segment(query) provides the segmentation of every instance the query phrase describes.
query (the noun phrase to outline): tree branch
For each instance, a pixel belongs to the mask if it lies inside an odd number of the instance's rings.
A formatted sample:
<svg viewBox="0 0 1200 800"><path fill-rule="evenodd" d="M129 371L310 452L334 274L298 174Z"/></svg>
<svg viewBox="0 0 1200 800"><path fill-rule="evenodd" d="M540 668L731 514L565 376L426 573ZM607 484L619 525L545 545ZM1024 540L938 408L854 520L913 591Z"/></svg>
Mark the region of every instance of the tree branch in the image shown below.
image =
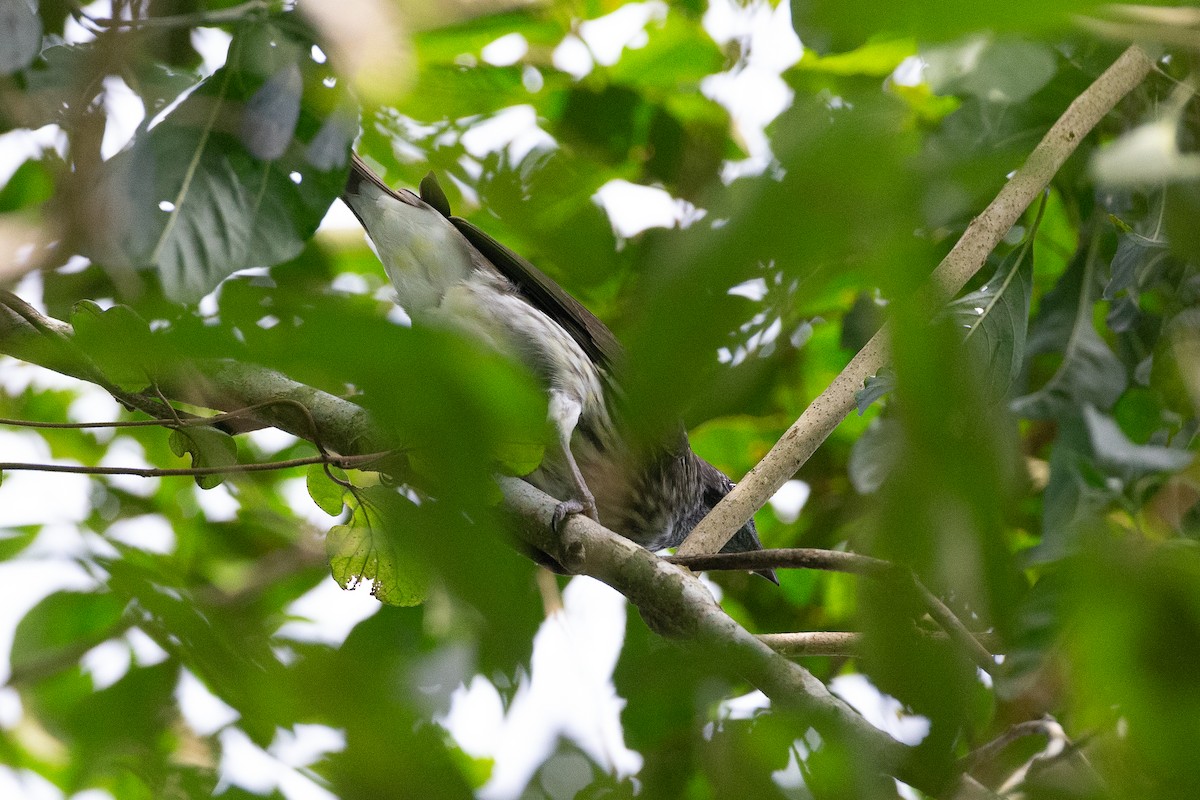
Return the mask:
<svg viewBox="0 0 1200 800"><path fill-rule="evenodd" d="M863 655L864 634L860 632L828 631L805 631L788 633L758 634L758 639L781 655L790 658L824 656L854 658ZM922 631L918 629L914 631L914 635L928 638L933 641L947 643L951 641L949 635L944 632Z"/></svg>
<svg viewBox="0 0 1200 800"><path fill-rule="evenodd" d="M1131 46L1070 105L988 207L972 221L960 239L933 272L925 289L934 306L948 302L984 264L985 260L1024 211L1043 190L1090 130L1129 92L1143 80L1154 64L1138 46ZM854 407L855 395L867 377L876 374L889 358L890 326L884 325L788 430L768 453L700 523L677 549L680 556L717 552L798 470Z"/></svg>
<svg viewBox="0 0 1200 800"><path fill-rule="evenodd" d="M665 556L666 561L695 571L712 570L741 570L752 571L770 568L790 568L824 570L864 575L880 576L892 573L896 568L890 562L849 552L808 548L779 548L737 553L719 553L690 556L678 555Z"/></svg>
<svg viewBox="0 0 1200 800"><path fill-rule="evenodd" d="M128 475L140 477L202 476L273 471L317 464L327 464L345 469L359 469L370 464L377 464L386 460L394 454L388 452L350 456L320 455L280 461L242 464L238 463L221 466L182 468L95 467L82 465L11 462L0 462L0 474L6 471L32 471L89 475Z"/></svg>
<svg viewBox="0 0 1200 800"><path fill-rule="evenodd" d="M693 556L666 556L666 561L695 570L757 570L771 568L797 568L844 572L890 580L911 587L932 618L972 659L980 668L991 674L998 667L995 659L951 609L947 606L923 584L915 574L887 561L851 553L809 548L785 548L736 553L722 553Z"/></svg>
<svg viewBox="0 0 1200 800"><path fill-rule="evenodd" d="M555 557L568 570L598 578L624 594L659 633L675 638L689 638L708 649L769 696L777 709L795 712L825 737L837 741L874 768L892 775L932 796L951 796L963 786L963 776L932 775L911 758L913 750L869 724L806 670L782 656L739 625L723 611L696 577L581 515L568 518L559 537L552 530L551 521L557 501L517 478L499 478L505 505L517 517L519 534L529 543ZM334 452L363 456L376 453L387 436L375 427L366 411L353 403L296 382L270 369L227 361L209 361L183 366L185 380L173 375L151 376L166 396L211 409L234 410L263 405L254 415L261 421L310 441L318 437ZM68 348L45 346L42 330L0 303L0 351L81 378L88 370ZM846 567L873 569L873 561L851 554L837 554ZM56 337L71 337L70 325L41 317ZM305 404L309 413L299 414L292 403L277 403L282 398Z"/></svg>

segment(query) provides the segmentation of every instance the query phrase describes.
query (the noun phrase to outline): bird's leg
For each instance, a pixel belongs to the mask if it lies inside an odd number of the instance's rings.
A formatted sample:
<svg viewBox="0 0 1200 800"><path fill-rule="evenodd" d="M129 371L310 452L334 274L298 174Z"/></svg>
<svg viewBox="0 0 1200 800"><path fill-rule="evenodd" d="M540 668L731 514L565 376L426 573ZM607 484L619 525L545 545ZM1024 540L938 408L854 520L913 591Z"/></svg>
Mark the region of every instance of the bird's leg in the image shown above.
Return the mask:
<svg viewBox="0 0 1200 800"><path fill-rule="evenodd" d="M582 405L578 400L559 389L551 389L548 415L558 432L559 444L566 462L576 497L559 502L555 509L552 518L552 529L557 533L565 519L572 514L583 513L595 521L599 521L594 497L588 487L571 449L571 439L582 410Z"/></svg>

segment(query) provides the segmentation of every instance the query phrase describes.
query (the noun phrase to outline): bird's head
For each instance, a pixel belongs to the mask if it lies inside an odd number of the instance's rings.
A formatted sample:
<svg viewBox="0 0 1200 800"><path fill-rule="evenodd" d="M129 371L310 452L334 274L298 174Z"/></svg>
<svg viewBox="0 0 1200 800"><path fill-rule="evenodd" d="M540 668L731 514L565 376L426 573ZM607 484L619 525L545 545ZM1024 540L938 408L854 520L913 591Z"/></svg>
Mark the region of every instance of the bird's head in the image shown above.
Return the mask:
<svg viewBox="0 0 1200 800"><path fill-rule="evenodd" d="M732 490L733 484L728 477L703 459L696 458L699 466L698 476L702 484L701 508L689 531ZM745 523L722 548L720 552L733 553L755 551L763 549L758 536L754 518ZM779 582L773 569L755 570L755 572L778 586Z"/></svg>

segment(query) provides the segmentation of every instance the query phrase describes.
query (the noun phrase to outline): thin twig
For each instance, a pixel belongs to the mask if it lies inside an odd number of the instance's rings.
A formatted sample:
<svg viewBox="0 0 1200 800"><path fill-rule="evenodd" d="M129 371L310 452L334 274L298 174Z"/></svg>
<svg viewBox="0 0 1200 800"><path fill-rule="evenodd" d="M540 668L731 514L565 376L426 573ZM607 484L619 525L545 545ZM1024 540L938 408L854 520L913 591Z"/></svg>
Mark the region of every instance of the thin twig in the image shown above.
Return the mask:
<svg viewBox="0 0 1200 800"><path fill-rule="evenodd" d="M1012 743L1028 736L1040 735L1051 736L1056 732L1049 727L1058 724L1052 720L1042 719L1022 722L1014 725L996 738L982 745L969 753L960 760L959 765L964 772L970 771L982 764L995 758ZM1061 727L1057 727L1057 731L1061 731Z"/></svg>
<svg viewBox="0 0 1200 800"><path fill-rule="evenodd" d="M951 299L984 264L987 257L1046 186L1088 133L1127 94L1143 80L1154 64L1138 46L1131 46L1070 105L988 207L974 219L952 249L932 273L928 286L928 297L938 305ZM885 325L810 405L767 454L693 530L677 550L681 556L716 552L792 477L855 406L855 395L867 377L876 374L889 358L890 325Z"/></svg>
<svg viewBox="0 0 1200 800"><path fill-rule="evenodd" d="M790 658L821 656L854 658L862 655L864 648L864 634L860 632L822 631L798 632L770 634L760 634L757 638L781 655ZM943 631L918 631L914 634L938 642L950 642L949 635Z"/></svg>
<svg viewBox="0 0 1200 800"><path fill-rule="evenodd" d="M255 411L279 405L302 405L287 399L276 399L267 401L233 411L206 416L187 416L178 421L165 419L100 421L96 422L49 422L8 418L0 418L0 425L41 429L97 429L153 427L185 427L210 426L222 422L248 416Z"/></svg>
<svg viewBox="0 0 1200 800"><path fill-rule="evenodd" d="M668 562L697 571L712 570L742 570L753 571L771 568L811 569L869 575L880 575L891 572L894 568L890 563L879 559L847 552L809 548L781 548L747 552L707 554L691 556L675 555L664 557Z"/></svg>
<svg viewBox="0 0 1200 800"><path fill-rule="evenodd" d="M788 548L736 553L723 553L694 556L666 556L666 561L695 570L758 570L770 568L794 568L844 572L894 580L911 585L929 614L951 639L961 646L978 666L991 674L997 666L994 656L980 642L951 609L927 588L915 574L883 560L847 552L805 548Z"/></svg>
<svg viewBox="0 0 1200 800"><path fill-rule="evenodd" d="M967 652L975 663L988 674L993 674L998 667L995 657L980 642L976 637L951 610L918 579L915 573L910 573L909 577L912 585L922 600L929 614L947 634Z"/></svg>
<svg viewBox="0 0 1200 800"><path fill-rule="evenodd" d="M353 469L391 457L391 451L353 456L321 455L280 461L207 467L175 468L93 467L80 465L46 464L14 462L0 462L0 473L7 471L30 471L94 475L129 475L141 477L198 476L234 473L264 472L318 464L333 464L344 469Z"/></svg>

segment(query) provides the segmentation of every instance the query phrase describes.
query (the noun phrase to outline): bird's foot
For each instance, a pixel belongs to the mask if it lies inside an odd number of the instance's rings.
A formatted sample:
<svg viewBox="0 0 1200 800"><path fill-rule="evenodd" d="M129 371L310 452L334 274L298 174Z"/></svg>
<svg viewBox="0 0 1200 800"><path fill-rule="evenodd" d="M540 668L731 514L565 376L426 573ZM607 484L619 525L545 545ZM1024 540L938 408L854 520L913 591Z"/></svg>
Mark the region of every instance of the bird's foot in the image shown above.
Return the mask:
<svg viewBox="0 0 1200 800"><path fill-rule="evenodd" d="M598 516L594 500L587 498L590 502L573 499L563 501L557 504L552 514L551 527L555 534L560 534L562 526L569 516L581 513L598 522Z"/></svg>

